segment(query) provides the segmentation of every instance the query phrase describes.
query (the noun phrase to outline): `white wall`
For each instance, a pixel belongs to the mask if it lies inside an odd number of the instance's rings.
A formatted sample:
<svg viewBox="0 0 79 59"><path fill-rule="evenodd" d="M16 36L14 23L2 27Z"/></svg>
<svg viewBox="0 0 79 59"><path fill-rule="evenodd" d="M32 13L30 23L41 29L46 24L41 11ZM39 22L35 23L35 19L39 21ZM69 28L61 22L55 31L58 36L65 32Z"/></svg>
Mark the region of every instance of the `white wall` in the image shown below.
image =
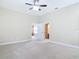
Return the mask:
<svg viewBox="0 0 79 59"><path fill-rule="evenodd" d="M32 29L31 31L32 25L32 23L37 23L38 21L38 16L25 15L14 11L9 10L4 8L0 8L0 42L14 41L23 40L31 39L31 33Z"/></svg>
<svg viewBox="0 0 79 59"><path fill-rule="evenodd" d="M62 42L66 43L71 44L79 45L79 42L78 35L79 37L78 32L79 28L78 30L79 26L78 28L79 16L79 4L75 4L70 6L60 9L62 10L57 10L54 12L48 13L50 14L42 15L44 16L40 18L42 19L44 23L47 22L49 22L51 25L51 30L50 35L51 33L51 39L54 41Z"/></svg>
<svg viewBox="0 0 79 59"><path fill-rule="evenodd" d="M79 4L75 4L70 6L69 6L57 11L49 13L50 14L46 14L40 17L36 16L25 15L17 12L2 8L0 8L0 42L13 41L24 40L31 39L31 24L34 23L38 23L40 22L47 23L49 22L51 27L50 34L50 39L54 41L62 42L67 43L74 44L78 45L79 44L78 35L79 37L78 32L78 27L79 11Z"/></svg>

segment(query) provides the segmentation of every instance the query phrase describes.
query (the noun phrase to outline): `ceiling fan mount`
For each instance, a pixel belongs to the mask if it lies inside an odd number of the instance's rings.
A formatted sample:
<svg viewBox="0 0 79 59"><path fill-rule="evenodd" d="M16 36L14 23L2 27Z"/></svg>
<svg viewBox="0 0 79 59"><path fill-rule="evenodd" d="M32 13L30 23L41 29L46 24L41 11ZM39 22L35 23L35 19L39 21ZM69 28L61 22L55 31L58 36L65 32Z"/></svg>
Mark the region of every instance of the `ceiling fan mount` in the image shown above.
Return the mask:
<svg viewBox="0 0 79 59"><path fill-rule="evenodd" d="M33 7L29 8L29 10L34 10L41 11L41 8L39 7L47 7L47 5L41 5L39 4L39 0L33 0L33 4L29 3L25 3L25 4Z"/></svg>

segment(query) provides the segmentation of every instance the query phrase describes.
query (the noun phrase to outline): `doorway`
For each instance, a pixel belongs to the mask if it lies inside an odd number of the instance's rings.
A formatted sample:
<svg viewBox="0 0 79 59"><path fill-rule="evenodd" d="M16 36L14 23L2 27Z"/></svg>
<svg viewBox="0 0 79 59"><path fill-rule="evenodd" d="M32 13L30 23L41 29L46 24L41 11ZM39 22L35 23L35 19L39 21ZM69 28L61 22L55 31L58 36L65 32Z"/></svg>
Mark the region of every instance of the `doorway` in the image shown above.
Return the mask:
<svg viewBox="0 0 79 59"><path fill-rule="evenodd" d="M50 33L49 35L50 29L49 23L46 23L45 26L45 34L44 32L45 36L45 39L49 39Z"/></svg>
<svg viewBox="0 0 79 59"><path fill-rule="evenodd" d="M49 23L44 24L40 23L41 24L32 24L32 39L39 39L37 40L49 39L50 37L50 33L49 35L50 29Z"/></svg>

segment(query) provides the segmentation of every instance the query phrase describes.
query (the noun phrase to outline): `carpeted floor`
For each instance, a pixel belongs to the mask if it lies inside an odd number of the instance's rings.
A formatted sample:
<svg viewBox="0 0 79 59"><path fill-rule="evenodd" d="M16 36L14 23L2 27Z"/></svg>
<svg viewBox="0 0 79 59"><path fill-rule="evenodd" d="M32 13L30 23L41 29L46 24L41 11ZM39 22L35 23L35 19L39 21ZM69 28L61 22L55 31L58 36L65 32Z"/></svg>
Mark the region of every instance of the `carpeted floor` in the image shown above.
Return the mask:
<svg viewBox="0 0 79 59"><path fill-rule="evenodd" d="M25 42L23 43L14 44L10 45L0 46L0 59L79 59L79 49L74 48L70 48L66 46L60 45L53 43L47 42L43 42L39 41L41 42L37 41L32 41L28 43Z"/></svg>

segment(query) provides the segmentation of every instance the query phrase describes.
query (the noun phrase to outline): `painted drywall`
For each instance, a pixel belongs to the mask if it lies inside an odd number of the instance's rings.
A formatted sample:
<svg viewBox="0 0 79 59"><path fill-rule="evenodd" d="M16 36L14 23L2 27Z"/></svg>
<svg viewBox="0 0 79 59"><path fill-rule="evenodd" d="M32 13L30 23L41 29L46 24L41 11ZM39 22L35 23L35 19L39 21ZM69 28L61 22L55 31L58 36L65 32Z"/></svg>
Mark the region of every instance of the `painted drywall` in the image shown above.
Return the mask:
<svg viewBox="0 0 79 59"><path fill-rule="evenodd" d="M44 15L42 16L44 17L41 17L43 23L49 22L51 25L51 33L50 31L51 36L51 40L59 42L67 43L70 44L79 45L79 41L78 37L79 35L78 34L79 28L78 30L79 26L78 28L79 18L79 4L73 4L75 5L68 6L64 8L60 9L62 10L57 10L48 14Z"/></svg>
<svg viewBox="0 0 79 59"><path fill-rule="evenodd" d="M0 42L8 42L13 41L24 40L31 39L32 23L38 23L38 19L37 21L38 17L39 16L28 15L24 14L14 11L8 9L2 8L0 8Z"/></svg>

